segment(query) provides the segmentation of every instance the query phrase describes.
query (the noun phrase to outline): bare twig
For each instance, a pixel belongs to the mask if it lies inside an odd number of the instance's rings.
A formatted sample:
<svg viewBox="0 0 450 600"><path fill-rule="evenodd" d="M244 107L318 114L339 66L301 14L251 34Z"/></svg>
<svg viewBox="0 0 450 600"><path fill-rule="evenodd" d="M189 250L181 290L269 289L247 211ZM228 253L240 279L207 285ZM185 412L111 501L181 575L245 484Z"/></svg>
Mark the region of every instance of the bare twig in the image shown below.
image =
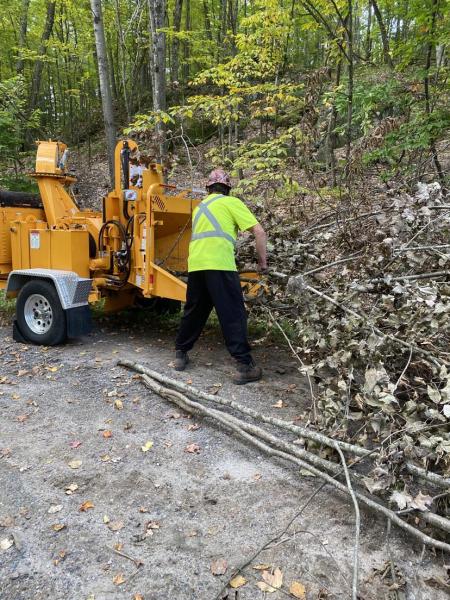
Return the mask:
<svg viewBox="0 0 450 600"><path fill-rule="evenodd" d="M360 526L360 516L359 505L352 487L349 471L343 454L338 444L336 443L335 448L340 457L345 474L347 486L353 502L355 510L355 540L353 556L353 571L352 594L352 600L358 600L358 587L359 565L359 548Z"/></svg>
<svg viewBox="0 0 450 600"><path fill-rule="evenodd" d="M107 547L116 554L131 561L138 567L139 567L145 563L142 560L134 558L114 548L110 548L108 545Z"/></svg>

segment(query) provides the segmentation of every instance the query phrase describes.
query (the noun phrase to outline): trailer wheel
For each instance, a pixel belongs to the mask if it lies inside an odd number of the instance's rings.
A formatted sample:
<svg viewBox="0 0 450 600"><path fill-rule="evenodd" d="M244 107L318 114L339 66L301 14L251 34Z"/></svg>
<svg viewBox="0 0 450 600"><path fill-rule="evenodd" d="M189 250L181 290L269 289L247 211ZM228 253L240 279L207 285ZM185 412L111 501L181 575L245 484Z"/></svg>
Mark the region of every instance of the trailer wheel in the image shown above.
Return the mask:
<svg viewBox="0 0 450 600"><path fill-rule="evenodd" d="M43 280L38 281L30 281L24 285L19 294L16 305L16 312L17 324L22 334L27 341L37 344L46 345L55 345L61 343L66 339L67 331L66 317L53 283Z"/></svg>

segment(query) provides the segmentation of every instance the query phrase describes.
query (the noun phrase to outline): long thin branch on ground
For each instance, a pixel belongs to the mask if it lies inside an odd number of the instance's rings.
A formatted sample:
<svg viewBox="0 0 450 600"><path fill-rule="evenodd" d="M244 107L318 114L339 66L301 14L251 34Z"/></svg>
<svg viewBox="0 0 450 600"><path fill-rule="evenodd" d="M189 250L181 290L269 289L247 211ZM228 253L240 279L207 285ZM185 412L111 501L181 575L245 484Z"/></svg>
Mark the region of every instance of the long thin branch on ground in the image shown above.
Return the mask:
<svg viewBox="0 0 450 600"><path fill-rule="evenodd" d="M359 567L359 549L360 527L360 516L359 505L354 490L353 490L349 472L343 453L338 444L336 444L335 448L340 457L345 474L347 486L353 502L355 510L355 539L353 557L353 571L352 594L352 600L358 600L358 589Z"/></svg>
<svg viewBox="0 0 450 600"><path fill-rule="evenodd" d="M162 386L150 377L144 374L142 378L145 384L154 392L179 406L184 410L212 418L234 432L254 446L272 456L291 462L315 475L345 494L350 494L347 486L316 467L289 453L274 448L259 440L255 436L248 433L242 428L218 410L204 406L188 398L179 392ZM364 494L355 491L355 495L359 501L375 511L389 518L397 525L428 546L450 553L450 544L435 539L423 533L404 521L388 508Z"/></svg>
<svg viewBox="0 0 450 600"><path fill-rule="evenodd" d="M169 377L130 360L122 359L117 363L142 374L146 374L157 381L197 399L203 400L231 408L254 419L290 432L323 445L333 448L336 441L342 450L362 458L378 453L379 449L368 450L359 446L338 440L332 439L320 433L303 426L293 424L274 417L270 417L222 396L209 394ZM440 488L446 489L450 488L450 479L443 477L407 462L406 468L410 474L417 476Z"/></svg>

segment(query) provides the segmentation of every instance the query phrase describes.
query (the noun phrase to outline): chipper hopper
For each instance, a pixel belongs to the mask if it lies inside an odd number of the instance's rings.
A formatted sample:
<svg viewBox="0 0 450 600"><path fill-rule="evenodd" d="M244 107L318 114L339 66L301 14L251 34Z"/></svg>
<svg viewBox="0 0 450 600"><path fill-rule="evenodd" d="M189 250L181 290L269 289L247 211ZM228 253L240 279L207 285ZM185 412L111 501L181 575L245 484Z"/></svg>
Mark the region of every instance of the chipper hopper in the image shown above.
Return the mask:
<svg viewBox="0 0 450 600"><path fill-rule="evenodd" d="M72 185L76 180L66 170L67 146L59 141L38 141L35 172L31 174L39 188L39 196L9 192L0 192L0 289L6 289L6 297L16 297L16 318L14 324L14 336L16 340L48 345L60 344L67 338L89 333L91 327L90 304L103 299L105 311L118 310L131 306L144 297L185 301L186 286L182 276L186 274L192 211L200 201L190 190L179 191L175 186L165 185L161 165L147 162L140 170L138 181L130 175L130 158L138 153L135 141L125 140L117 144L115 152L115 188L104 198L101 212L79 209L72 192ZM257 279L246 272L244 285L250 294L258 291Z"/></svg>

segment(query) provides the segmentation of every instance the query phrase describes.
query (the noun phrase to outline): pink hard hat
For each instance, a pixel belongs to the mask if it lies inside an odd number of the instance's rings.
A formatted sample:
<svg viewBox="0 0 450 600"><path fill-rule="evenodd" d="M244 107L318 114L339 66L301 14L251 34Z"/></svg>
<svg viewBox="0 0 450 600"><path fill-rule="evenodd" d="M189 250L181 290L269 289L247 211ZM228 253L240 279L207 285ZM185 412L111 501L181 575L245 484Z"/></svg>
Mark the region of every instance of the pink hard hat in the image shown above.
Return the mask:
<svg viewBox="0 0 450 600"><path fill-rule="evenodd" d="M217 168L212 171L209 176L206 186L207 187L211 186L216 183L220 183L230 188L232 187L231 179L229 175L221 168Z"/></svg>

